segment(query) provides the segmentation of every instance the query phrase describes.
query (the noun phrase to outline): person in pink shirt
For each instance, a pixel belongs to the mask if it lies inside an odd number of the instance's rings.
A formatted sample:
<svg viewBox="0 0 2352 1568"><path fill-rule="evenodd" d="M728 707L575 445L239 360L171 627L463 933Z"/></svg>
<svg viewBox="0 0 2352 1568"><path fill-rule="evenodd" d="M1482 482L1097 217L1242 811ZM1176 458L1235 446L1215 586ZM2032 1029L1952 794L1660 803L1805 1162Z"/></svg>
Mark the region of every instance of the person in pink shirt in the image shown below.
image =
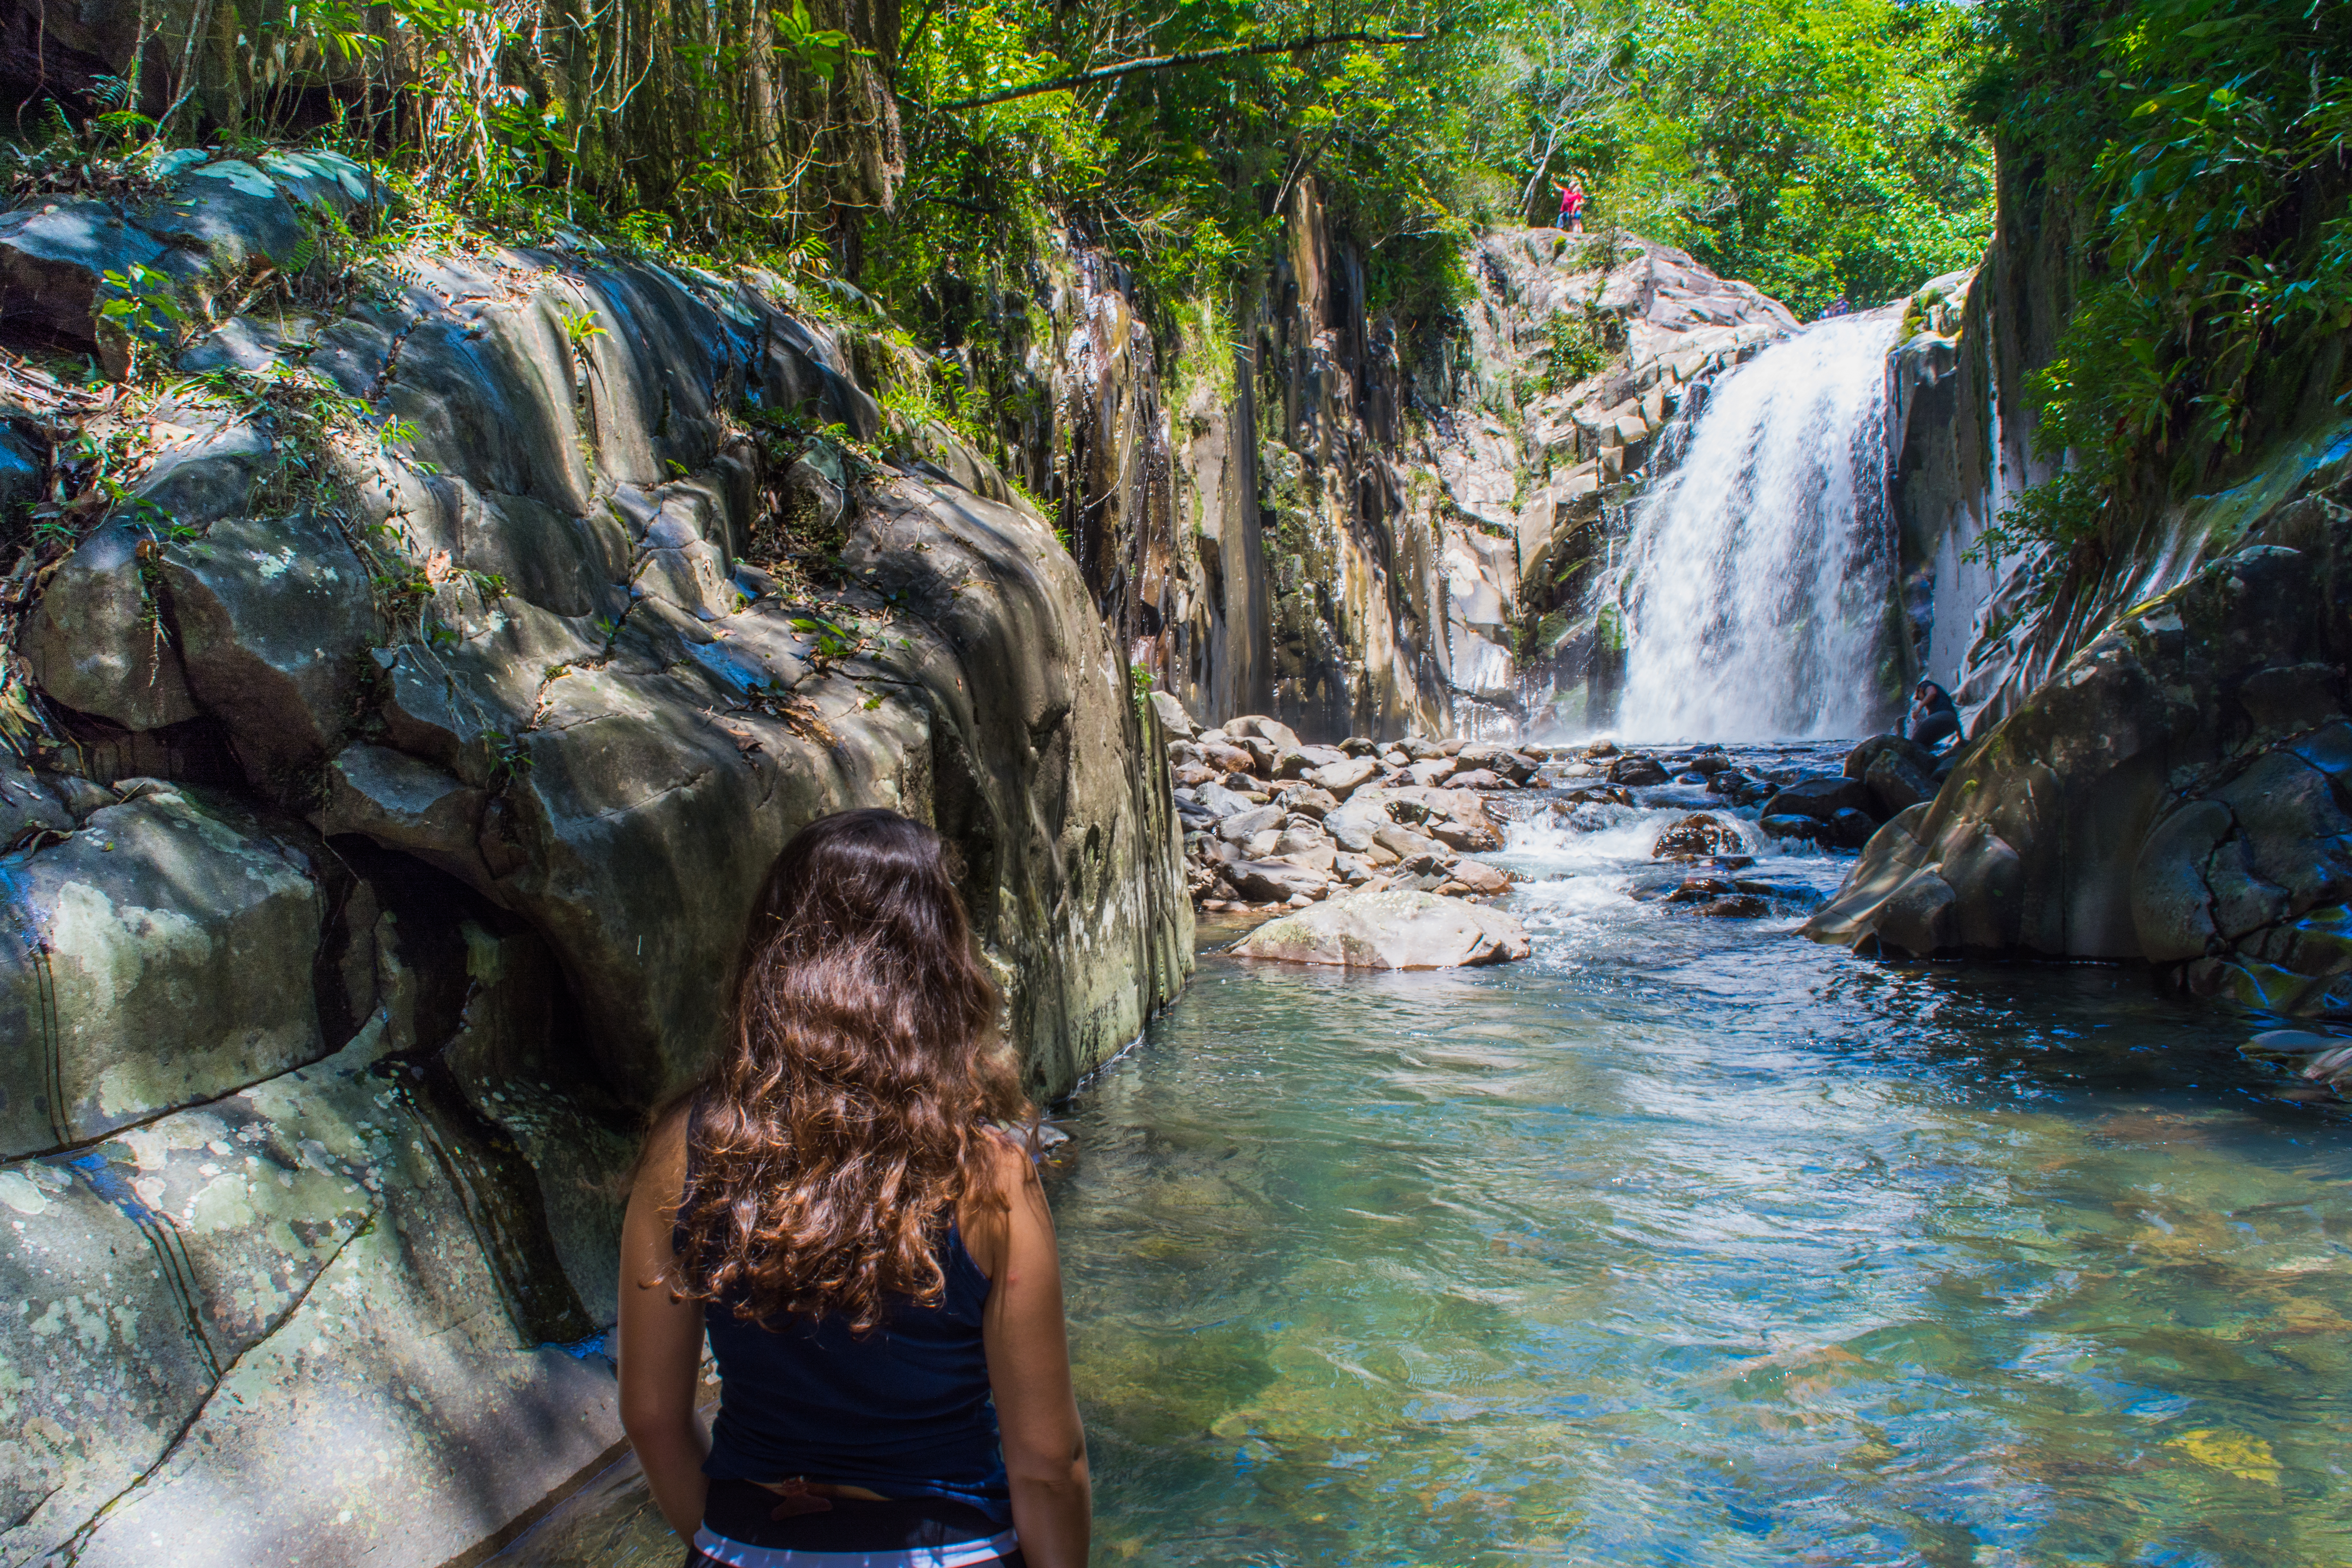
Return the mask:
<svg viewBox="0 0 2352 1568"><path fill-rule="evenodd" d="M1559 185L1561 199L1557 226L1571 234L1581 235L1584 231L1582 211L1587 199L1579 181L1572 175L1568 182Z"/></svg>

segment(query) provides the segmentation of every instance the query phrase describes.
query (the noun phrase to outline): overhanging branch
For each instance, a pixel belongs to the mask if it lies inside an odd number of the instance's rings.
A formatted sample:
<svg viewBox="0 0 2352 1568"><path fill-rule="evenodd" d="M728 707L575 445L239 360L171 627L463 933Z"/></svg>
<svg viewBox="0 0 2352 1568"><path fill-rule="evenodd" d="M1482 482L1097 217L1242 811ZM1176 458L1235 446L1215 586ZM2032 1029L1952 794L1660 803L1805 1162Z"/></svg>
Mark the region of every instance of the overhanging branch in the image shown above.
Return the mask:
<svg viewBox="0 0 2352 1568"><path fill-rule="evenodd" d="M1404 34L1375 33L1357 30L1145 58L968 98L930 105L936 110L951 111L968 110L1136 74L1230 58L1305 51L1332 44L1356 44L1370 47L1390 47L1433 40L1441 35L1436 31Z"/></svg>

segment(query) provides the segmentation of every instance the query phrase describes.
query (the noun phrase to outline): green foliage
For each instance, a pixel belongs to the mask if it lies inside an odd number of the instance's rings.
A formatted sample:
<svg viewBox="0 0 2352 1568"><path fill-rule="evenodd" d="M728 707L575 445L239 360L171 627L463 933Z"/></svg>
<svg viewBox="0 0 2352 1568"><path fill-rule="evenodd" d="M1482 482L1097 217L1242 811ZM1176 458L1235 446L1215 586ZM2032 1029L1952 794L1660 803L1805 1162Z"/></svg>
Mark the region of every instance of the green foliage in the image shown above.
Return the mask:
<svg viewBox="0 0 2352 1568"><path fill-rule="evenodd" d="M1992 51L1974 91L1975 110L2038 172L2043 223L2070 235L2081 271L2075 308L2051 362L2029 384L2043 455L2067 457L2071 471L2020 501L1994 545L2112 549L2122 520L2225 470L2254 427L2276 428L2292 416L2312 344L2352 329L2352 222L2341 149L2352 127L2352 7L2314 0L2078 0L2053 6L2005 0L1990 12Z"/></svg>
<svg viewBox="0 0 2352 1568"><path fill-rule="evenodd" d="M168 340L189 313L177 299L176 287L168 274L138 263L131 263L127 272L104 271L98 312L101 320L126 330L135 340Z"/></svg>
<svg viewBox="0 0 2352 1568"><path fill-rule="evenodd" d="M1990 149L1958 110L1976 49L1972 6L1941 0L1596 0L1583 8L1528 5L1512 34L1527 147L1507 164L1527 192L1527 216L1548 222L1557 206L1552 182L1574 172L1589 188L1591 218L1685 247L1717 272L1750 280L1808 317L1842 295L1870 304L1908 294L1932 275L1974 265L1991 226Z"/></svg>
<svg viewBox="0 0 2352 1568"><path fill-rule="evenodd" d="M1591 311L1557 309L1547 322L1546 364L1540 387L1545 393L1562 390L1600 372L1622 345L1622 325L1614 315L1598 316Z"/></svg>

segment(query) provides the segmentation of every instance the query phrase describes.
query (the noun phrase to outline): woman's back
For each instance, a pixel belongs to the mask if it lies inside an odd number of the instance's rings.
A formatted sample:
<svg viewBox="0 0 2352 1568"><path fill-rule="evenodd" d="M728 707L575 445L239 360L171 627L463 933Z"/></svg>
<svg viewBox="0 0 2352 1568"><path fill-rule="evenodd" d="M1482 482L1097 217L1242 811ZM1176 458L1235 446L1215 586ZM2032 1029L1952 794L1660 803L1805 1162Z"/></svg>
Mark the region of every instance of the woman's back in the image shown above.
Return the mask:
<svg viewBox="0 0 2352 1568"><path fill-rule="evenodd" d="M984 1346L983 1319L991 1281L964 1245L960 1226L950 1223L936 1247L945 1287L937 1303L897 1300L882 1327L862 1335L842 1316L761 1321L741 1315L738 1295L705 1304L706 1337L720 1374L721 1398L704 1472L710 1477L763 1482L782 1476L813 1477L892 1495L919 1489L964 1498L1009 1522L1005 1479ZM689 1142L687 1186L694 1182Z"/></svg>
<svg viewBox="0 0 2352 1568"><path fill-rule="evenodd" d="M695 1544L697 1564L774 1568L840 1552L872 1568L1077 1568L1087 1557L1089 1482L1069 1371L1051 1218L1031 1160L992 1129L1034 1117L995 1030L999 997L974 947L938 836L896 814L862 810L819 820L797 835L773 867L752 917L735 999L736 1027L690 1104L665 1116L647 1138L623 1233L620 1357L622 1417L666 1518ZM692 1408L705 1338L719 1362L722 1399L715 1434L707 1440Z"/></svg>

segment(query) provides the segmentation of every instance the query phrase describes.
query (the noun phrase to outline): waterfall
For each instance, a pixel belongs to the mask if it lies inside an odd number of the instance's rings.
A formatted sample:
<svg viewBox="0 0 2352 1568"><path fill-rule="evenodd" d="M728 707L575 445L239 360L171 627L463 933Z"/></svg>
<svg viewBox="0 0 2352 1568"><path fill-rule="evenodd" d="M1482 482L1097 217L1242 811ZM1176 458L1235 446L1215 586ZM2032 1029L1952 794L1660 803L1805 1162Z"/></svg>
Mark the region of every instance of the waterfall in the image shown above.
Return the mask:
<svg viewBox="0 0 2352 1568"><path fill-rule="evenodd" d="M1886 501L1885 363L1896 326L1874 315L1822 321L1773 346L1718 381L1680 440L1679 461L1635 504L1622 569L1615 577L1626 639L1625 679L1616 729L1642 740L1761 740L1861 734L1883 721L1891 699L1876 679L1895 573Z"/></svg>

